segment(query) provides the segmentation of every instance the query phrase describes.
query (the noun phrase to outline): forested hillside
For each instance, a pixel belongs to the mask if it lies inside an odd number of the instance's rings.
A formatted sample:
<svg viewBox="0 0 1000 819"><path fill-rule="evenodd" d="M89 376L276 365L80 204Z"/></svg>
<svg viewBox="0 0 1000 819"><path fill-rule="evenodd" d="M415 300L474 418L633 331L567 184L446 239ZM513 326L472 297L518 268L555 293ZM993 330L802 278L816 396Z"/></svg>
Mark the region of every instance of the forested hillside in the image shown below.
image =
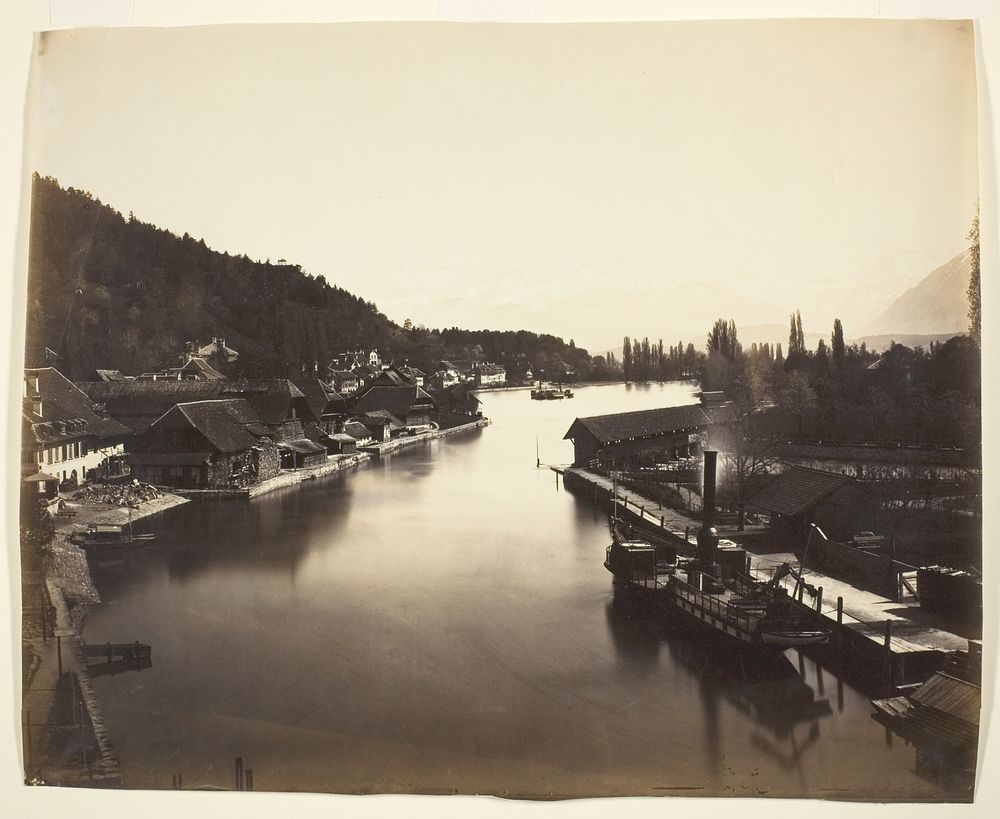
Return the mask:
<svg viewBox="0 0 1000 819"><path fill-rule="evenodd" d="M427 369L446 356L505 362L512 371L532 367L557 377L567 368L586 378L596 374L589 354L555 337L526 332L468 331L399 327L369 303L292 264L263 262L210 249L202 239L177 235L116 211L87 192L61 188L56 179L34 175L31 213L27 324L27 347L50 347L62 357L60 365L71 378L84 378L96 368L114 368L131 374L173 366L186 341L206 343L218 335L240 353L233 372L257 375L293 374L316 366L322 375L331 356L347 348L373 347Z"/></svg>

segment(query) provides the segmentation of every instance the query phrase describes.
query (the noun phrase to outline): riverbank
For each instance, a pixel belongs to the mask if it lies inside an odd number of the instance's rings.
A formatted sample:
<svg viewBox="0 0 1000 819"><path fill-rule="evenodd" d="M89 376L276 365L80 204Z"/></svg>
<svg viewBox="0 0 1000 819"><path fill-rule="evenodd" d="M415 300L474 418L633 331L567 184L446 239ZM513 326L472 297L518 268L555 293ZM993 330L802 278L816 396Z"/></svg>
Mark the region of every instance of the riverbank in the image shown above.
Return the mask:
<svg viewBox="0 0 1000 819"><path fill-rule="evenodd" d="M83 550L68 539L73 532L85 530L89 524L123 525L156 515L188 501L171 493L159 493L130 510L114 504L63 499L59 515L54 518L55 536L41 554L42 577L39 604L25 608L22 624L25 671L23 678L22 703L25 781L41 784L117 787L121 785L120 764L105 726L83 653L82 629L86 608L101 602Z"/></svg>

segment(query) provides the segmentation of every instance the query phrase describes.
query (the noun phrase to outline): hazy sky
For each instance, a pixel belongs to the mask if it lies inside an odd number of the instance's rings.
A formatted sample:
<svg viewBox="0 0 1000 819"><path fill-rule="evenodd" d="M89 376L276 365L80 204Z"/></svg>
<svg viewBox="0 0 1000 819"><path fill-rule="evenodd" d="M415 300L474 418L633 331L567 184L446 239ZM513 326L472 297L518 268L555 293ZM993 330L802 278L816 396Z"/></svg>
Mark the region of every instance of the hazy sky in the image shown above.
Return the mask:
<svg viewBox="0 0 1000 819"><path fill-rule="evenodd" d="M391 318L438 326L520 328L554 332L596 350L619 344L623 334L700 341L715 317L734 317L739 324L786 323L788 312L801 307L806 331L827 332L837 315L849 337L922 276L963 249L978 195L974 48L971 25L953 22L743 22L546 25L383 24L57 32L41 41L32 166L145 221L203 238L212 247L257 258L287 259L379 305Z"/></svg>

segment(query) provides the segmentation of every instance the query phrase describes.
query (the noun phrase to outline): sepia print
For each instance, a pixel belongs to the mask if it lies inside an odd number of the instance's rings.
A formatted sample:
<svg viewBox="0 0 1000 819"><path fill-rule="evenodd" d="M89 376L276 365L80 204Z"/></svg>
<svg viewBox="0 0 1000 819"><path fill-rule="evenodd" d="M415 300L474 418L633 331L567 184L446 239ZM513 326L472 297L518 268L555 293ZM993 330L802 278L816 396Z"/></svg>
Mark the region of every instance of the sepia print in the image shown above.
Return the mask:
<svg viewBox="0 0 1000 819"><path fill-rule="evenodd" d="M22 755L24 782L43 787L490 795L534 799L621 796L793 797L885 802L971 802L976 781L982 666L982 474L976 48L970 21L774 20L552 25L373 23L48 31L37 35L29 96L30 215L21 437Z"/></svg>

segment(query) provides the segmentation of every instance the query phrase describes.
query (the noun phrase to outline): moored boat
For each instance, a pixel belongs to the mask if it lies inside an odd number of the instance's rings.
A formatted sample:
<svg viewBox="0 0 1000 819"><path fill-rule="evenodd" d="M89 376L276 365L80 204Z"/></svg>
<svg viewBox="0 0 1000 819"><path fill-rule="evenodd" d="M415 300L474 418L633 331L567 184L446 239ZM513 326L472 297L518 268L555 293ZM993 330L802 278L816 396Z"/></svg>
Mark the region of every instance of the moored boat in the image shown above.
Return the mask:
<svg viewBox="0 0 1000 819"><path fill-rule="evenodd" d="M87 530L74 532L69 535L69 541L86 549L95 549L120 548L135 545L148 543L155 540L155 534L150 533L140 534L131 533L131 527L125 529L121 526L105 524L89 524Z"/></svg>
<svg viewBox="0 0 1000 819"><path fill-rule="evenodd" d="M704 527L698 534L698 554L694 559L664 560L654 545L643 538L624 538L616 523L612 523L612 545L608 548L605 565L619 583L651 597L660 608L670 615L680 614L689 622L705 626L737 643L777 649L827 643L833 633L809 607L797 602L778 583L790 574L810 592L815 592L790 565L782 564L769 581L759 581L739 571L726 578L717 562L718 538L712 524L715 489L715 451L705 451Z"/></svg>

